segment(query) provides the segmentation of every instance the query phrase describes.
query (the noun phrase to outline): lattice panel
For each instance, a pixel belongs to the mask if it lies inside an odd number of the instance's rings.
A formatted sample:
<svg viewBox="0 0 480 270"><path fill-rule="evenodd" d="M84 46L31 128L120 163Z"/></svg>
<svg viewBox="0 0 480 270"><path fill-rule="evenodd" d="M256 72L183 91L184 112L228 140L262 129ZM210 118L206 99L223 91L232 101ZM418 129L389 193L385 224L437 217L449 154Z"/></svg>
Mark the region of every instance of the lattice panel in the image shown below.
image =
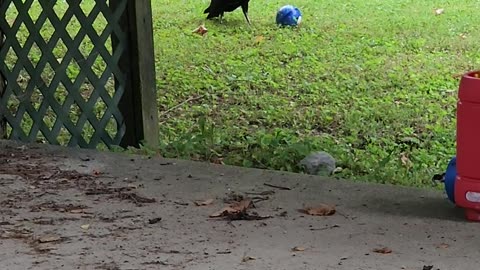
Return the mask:
<svg viewBox="0 0 480 270"><path fill-rule="evenodd" d="M120 20L126 10L127 0L117 0L113 8L107 0L57 0L0 0L0 14L7 14L0 17L0 31L4 33L4 41L0 48L0 72L6 80L5 92L0 98L0 118L6 119L8 138L31 142L42 141L54 144L92 148L103 145L108 147L119 144L125 131L122 115L118 107L119 101L125 89L128 78L119 68L119 60L127 52L128 36L120 26ZM115 51L111 42L115 42Z"/></svg>

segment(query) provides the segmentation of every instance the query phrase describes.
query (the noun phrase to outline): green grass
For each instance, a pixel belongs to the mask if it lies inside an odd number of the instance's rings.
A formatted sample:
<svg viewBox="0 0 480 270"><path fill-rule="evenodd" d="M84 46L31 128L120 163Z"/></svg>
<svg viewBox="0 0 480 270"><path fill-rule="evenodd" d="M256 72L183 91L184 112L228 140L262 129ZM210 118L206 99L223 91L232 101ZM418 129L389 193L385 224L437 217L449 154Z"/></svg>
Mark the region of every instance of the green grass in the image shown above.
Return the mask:
<svg viewBox="0 0 480 270"><path fill-rule="evenodd" d="M458 79L452 76L480 67L480 33L477 22L478 0L438 1L354 0L343 3L335 0L251 1L249 13L254 25L249 29L240 10L226 15L224 24L213 21L204 22L209 33L203 37L190 33L204 20L203 9L208 5L207 1L154 1L154 22L160 111L177 108L161 116L161 145L165 156L199 159L253 167L297 171L296 163L309 151L322 150L333 153L343 170L338 176L352 179L415 186L429 185L432 174L444 169L451 156L455 153L455 113ZM274 25L275 11L286 3L295 3L303 12L303 26L299 29L282 29ZM207 128L202 131L197 122L206 118ZM435 17L434 8L445 8L444 14ZM179 107L175 106L194 97L198 98Z"/></svg>
<svg viewBox="0 0 480 270"><path fill-rule="evenodd" d="M458 81L454 76L480 67L480 33L477 20L480 3L475 0L434 1L390 0L352 0L345 3L334 0L261 1L252 0L250 4L251 29L247 24L240 10L226 14L223 24L213 21L205 21L203 11L208 5L208 0L153 0L154 30L160 127L159 152L166 157L183 158L252 167L292 171L298 171L297 162L312 151L323 150L335 156L343 170L336 176L357 180L415 186L428 186L433 174L444 170L451 156L455 154L455 112ZM297 5L303 12L303 24L299 29L279 28L274 24L276 9L288 3ZM210 32L204 37L191 33L203 21ZM88 51L92 48L87 39L82 45L81 52ZM444 14L435 17L434 8L445 8ZM74 78L76 70L73 65L69 71ZM74 32L78 24L72 23L69 27ZM51 29L42 29L47 37ZM100 60L96 69L104 69ZM65 52L60 45L59 56ZM87 2L85 9L92 8ZM35 51L30 54L34 61ZM16 59L9 59L11 65Z"/></svg>

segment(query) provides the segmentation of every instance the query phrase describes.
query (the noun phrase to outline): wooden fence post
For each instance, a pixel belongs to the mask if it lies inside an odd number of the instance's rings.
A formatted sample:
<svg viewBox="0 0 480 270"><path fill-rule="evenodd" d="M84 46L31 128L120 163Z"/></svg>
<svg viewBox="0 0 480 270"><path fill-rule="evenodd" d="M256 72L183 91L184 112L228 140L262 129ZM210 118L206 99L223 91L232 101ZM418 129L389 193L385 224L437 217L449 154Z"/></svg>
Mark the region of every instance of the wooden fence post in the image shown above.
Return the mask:
<svg viewBox="0 0 480 270"><path fill-rule="evenodd" d="M128 59L121 59L119 62L120 69L130 75L130 81L119 104L119 108L125 120L126 129L121 144L122 147L133 146L138 147L141 141L150 146L157 146L159 135L158 110L156 88L155 61L153 34L152 9L150 0L128 0L127 8L122 20L121 25L122 29L129 35L128 55ZM114 5L113 1L109 2Z"/></svg>

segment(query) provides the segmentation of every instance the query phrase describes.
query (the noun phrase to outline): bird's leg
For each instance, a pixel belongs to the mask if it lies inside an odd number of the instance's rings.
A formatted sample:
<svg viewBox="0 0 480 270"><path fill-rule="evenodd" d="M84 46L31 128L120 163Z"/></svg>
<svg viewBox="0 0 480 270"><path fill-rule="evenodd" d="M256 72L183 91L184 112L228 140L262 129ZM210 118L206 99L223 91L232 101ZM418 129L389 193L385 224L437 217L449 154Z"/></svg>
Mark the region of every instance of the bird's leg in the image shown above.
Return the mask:
<svg viewBox="0 0 480 270"><path fill-rule="evenodd" d="M251 26L251 23L249 19L248 14L246 11L244 14L248 24Z"/></svg>
<svg viewBox="0 0 480 270"><path fill-rule="evenodd" d="M247 3L242 5L241 7L248 24L251 26L251 23L248 16L248 1Z"/></svg>

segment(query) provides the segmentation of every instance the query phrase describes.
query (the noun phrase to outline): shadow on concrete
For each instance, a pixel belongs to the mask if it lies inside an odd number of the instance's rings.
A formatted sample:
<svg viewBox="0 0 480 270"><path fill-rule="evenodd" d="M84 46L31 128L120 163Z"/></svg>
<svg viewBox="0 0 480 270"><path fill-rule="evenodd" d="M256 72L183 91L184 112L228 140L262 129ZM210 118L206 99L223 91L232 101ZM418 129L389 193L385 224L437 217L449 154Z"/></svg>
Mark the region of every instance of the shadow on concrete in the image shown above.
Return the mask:
<svg viewBox="0 0 480 270"><path fill-rule="evenodd" d="M378 197L374 194L370 194L367 205L364 209L368 209L369 212L376 212L379 214L385 214L398 216L422 218L428 218L453 221L465 222L463 209L457 207L451 203L447 199L436 197L412 198L411 200L407 200L404 198L400 200L396 197L386 197L385 194L378 194Z"/></svg>

